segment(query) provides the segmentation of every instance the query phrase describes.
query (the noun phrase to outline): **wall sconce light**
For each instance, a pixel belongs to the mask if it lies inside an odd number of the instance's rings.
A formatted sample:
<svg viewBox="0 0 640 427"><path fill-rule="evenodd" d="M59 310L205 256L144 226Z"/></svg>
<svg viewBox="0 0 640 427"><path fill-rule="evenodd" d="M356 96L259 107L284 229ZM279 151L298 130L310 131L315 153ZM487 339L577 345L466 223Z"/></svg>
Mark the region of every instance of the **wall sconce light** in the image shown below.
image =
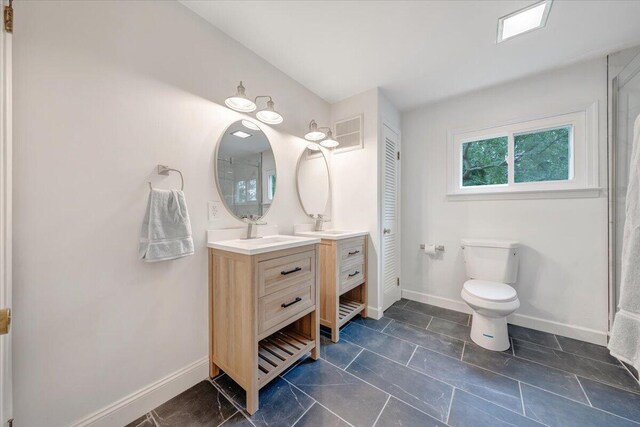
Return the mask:
<svg viewBox="0 0 640 427"><path fill-rule="evenodd" d="M235 111L247 113L255 111L257 107L257 100L261 98L268 98L267 107L259 111L256 114L257 119L268 124L279 124L283 122L283 116L274 109L274 102L271 96L266 95L256 96L253 100L248 97L245 92L245 88L241 80L236 93L236 94L227 98L225 101L226 106Z"/></svg>
<svg viewBox="0 0 640 427"><path fill-rule="evenodd" d="M334 148L338 146L339 146L339 142L334 139L333 140L332 131L328 129L326 138L320 142L320 145L326 148Z"/></svg>
<svg viewBox="0 0 640 427"><path fill-rule="evenodd" d="M322 147L329 148L334 148L339 146L339 142L334 139L333 138L331 129L328 127L318 127L317 123L313 119L309 124L309 131L305 134L304 138L315 143L319 143ZM311 144L307 147L310 148ZM326 132L322 131L326 129Z"/></svg>
<svg viewBox="0 0 640 427"><path fill-rule="evenodd" d="M309 124L309 133L305 134L304 138L311 141L319 141L325 138L326 134L320 130L319 129L317 124L314 119Z"/></svg>

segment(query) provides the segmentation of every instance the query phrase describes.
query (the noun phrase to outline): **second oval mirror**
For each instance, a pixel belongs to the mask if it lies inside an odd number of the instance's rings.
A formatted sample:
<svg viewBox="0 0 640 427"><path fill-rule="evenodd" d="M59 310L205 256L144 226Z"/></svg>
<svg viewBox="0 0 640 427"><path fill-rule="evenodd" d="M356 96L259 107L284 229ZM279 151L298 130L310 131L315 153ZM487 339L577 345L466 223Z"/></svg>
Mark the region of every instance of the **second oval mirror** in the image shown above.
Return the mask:
<svg viewBox="0 0 640 427"><path fill-rule="evenodd" d="M319 214L326 216L328 214L329 204L331 193L330 178L328 164L323 152L319 150L316 151L307 149L302 153L298 162L297 173L297 186L299 198L302 206L306 214L314 217Z"/></svg>
<svg viewBox="0 0 640 427"><path fill-rule="evenodd" d="M248 120L240 120L230 125L226 130L219 143L216 154L216 180L218 189L227 208L237 219L250 218L256 219L265 215L272 203L275 196L276 186L276 168L274 156L269 140L256 123Z"/></svg>

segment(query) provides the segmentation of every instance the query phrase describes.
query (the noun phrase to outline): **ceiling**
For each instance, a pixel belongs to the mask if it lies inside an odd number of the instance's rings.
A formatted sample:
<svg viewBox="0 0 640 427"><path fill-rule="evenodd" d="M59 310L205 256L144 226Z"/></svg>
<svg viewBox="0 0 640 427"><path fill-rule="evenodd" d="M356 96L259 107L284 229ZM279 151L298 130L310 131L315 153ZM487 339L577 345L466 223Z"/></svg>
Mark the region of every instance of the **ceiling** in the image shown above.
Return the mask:
<svg viewBox="0 0 640 427"><path fill-rule="evenodd" d="M537 1L211 1L181 0L186 6L327 101L332 103L377 86L381 88L394 105L403 110L455 95L515 79L640 44L640 1L570 1L554 0L546 27L496 45L497 19Z"/></svg>

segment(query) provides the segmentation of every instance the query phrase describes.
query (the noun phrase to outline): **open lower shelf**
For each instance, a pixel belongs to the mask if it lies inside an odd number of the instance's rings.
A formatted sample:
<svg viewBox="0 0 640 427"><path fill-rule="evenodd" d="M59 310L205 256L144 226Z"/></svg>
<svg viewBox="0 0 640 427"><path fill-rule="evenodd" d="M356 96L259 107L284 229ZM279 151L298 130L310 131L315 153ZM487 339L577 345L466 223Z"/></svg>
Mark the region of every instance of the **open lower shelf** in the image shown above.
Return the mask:
<svg viewBox="0 0 640 427"><path fill-rule="evenodd" d="M259 388L267 383L276 376L294 363L303 355L310 351L315 346L315 341L305 337L297 332L289 330L280 330L259 342L258 367L258 382Z"/></svg>
<svg viewBox="0 0 640 427"><path fill-rule="evenodd" d="M340 327L350 320L364 309L365 305L363 303L348 299L344 298L340 298L339 309L339 325Z"/></svg>

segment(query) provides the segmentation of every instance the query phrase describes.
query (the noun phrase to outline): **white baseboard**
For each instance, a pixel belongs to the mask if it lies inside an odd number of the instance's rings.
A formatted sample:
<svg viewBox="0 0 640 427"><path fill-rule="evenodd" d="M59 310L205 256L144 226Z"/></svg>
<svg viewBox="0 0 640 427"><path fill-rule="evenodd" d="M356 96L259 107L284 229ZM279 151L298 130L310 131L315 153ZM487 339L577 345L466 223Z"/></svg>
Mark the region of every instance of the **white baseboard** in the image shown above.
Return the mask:
<svg viewBox="0 0 640 427"><path fill-rule="evenodd" d="M129 423L208 377L208 355L175 372L103 408L72 425L72 427L102 427L123 426Z"/></svg>
<svg viewBox="0 0 640 427"><path fill-rule="evenodd" d="M445 298L409 290L402 289L402 297L411 300L441 307L460 312L468 313L472 312L469 306L464 301Z"/></svg>
<svg viewBox="0 0 640 427"><path fill-rule="evenodd" d="M375 308L370 306L367 306L367 316L376 320L378 320L383 317L383 312L382 307Z"/></svg>
<svg viewBox="0 0 640 427"><path fill-rule="evenodd" d="M600 345L607 345L607 332L582 327L539 318L516 313L508 317L508 322L512 324L580 340ZM444 308L466 313L472 313L470 308L463 300L455 300L436 296L409 290L402 290L402 294L403 298L433 305Z"/></svg>

